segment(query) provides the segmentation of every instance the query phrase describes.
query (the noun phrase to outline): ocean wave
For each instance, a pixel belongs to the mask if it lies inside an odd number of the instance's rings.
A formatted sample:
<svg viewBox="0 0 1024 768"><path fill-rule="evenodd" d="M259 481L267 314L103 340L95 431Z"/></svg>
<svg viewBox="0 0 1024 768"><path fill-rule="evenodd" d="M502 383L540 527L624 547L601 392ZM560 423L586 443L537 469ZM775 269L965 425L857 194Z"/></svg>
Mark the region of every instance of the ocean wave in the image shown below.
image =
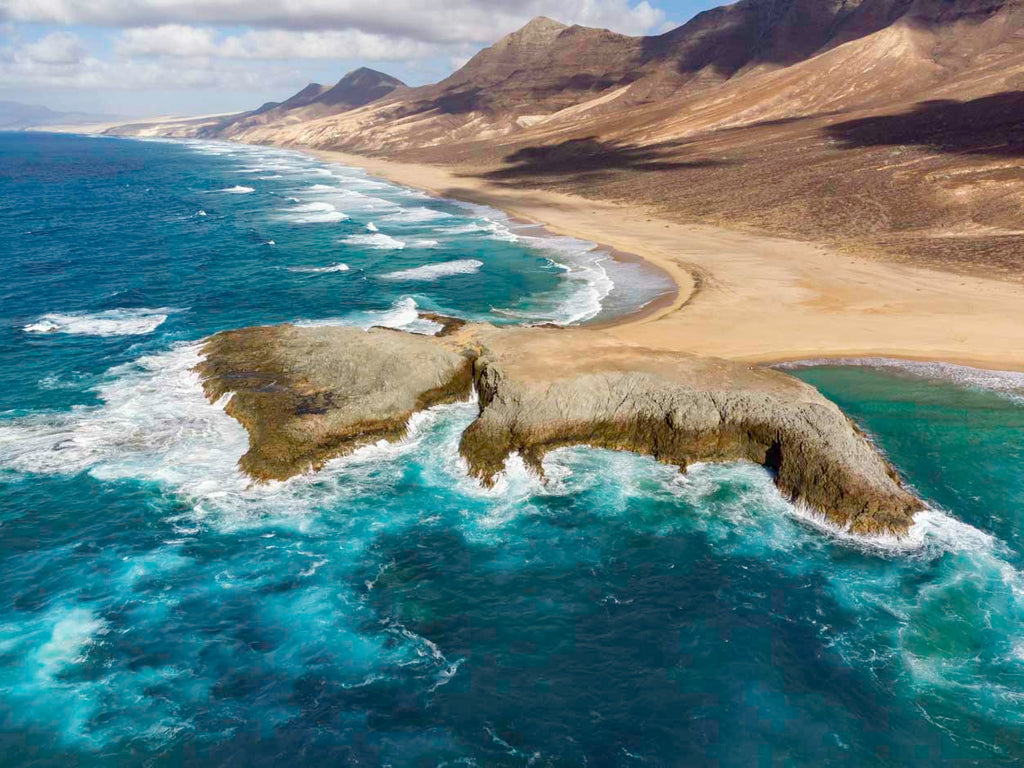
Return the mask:
<svg viewBox="0 0 1024 768"><path fill-rule="evenodd" d="M335 264L323 267L287 267L288 271L300 273L319 274L344 272L349 271L348 265L341 263Z"/></svg>
<svg viewBox="0 0 1024 768"><path fill-rule="evenodd" d="M417 281L432 282L448 276L473 274L478 272L483 265L481 261L474 259L465 259L426 265L393 272L380 276L381 280L404 281Z"/></svg>
<svg viewBox="0 0 1024 768"><path fill-rule="evenodd" d="M493 309L496 314L529 323L554 323L562 325L571 325L591 320L602 312L605 300L616 286L607 269L611 256L591 243L565 237L531 237L521 238L532 248L545 255L552 267L561 270L564 274L560 285L552 291L534 295L512 307Z"/></svg>
<svg viewBox="0 0 1024 768"><path fill-rule="evenodd" d="M239 185L222 189L217 191L224 193L231 194L249 194L255 192L255 188Z"/></svg>
<svg viewBox="0 0 1024 768"><path fill-rule="evenodd" d="M454 227L449 230L448 234L458 234L487 233L488 238L509 242L516 242L521 238L512 231L513 223L509 216L498 210L482 205L461 201L452 201L455 205L470 212L475 220L471 223Z"/></svg>
<svg viewBox="0 0 1024 768"><path fill-rule="evenodd" d="M417 208L401 208L396 212L384 216L383 219L391 222L403 224L416 224L430 222L442 219L452 218L451 214L424 207Z"/></svg>
<svg viewBox="0 0 1024 768"><path fill-rule="evenodd" d="M35 322L25 326L23 330L28 333L59 333L79 335L106 336L142 335L151 333L166 321L170 313L178 311L170 308L141 309L116 309L93 313L54 313L43 315Z"/></svg>
<svg viewBox="0 0 1024 768"><path fill-rule="evenodd" d="M201 360L201 345L193 344L155 355L147 356L111 370L95 391L102 406L76 406L69 411L45 412L0 422L0 466L25 473L48 474L76 474L87 469L109 478L137 476L168 481L186 489L201 486L204 477L223 486L224 475L235 476L237 458L247 450L248 439L243 429L220 409L206 400L195 367Z"/></svg>
<svg viewBox="0 0 1024 768"><path fill-rule="evenodd" d="M353 313L348 316L315 320L301 320L294 324L304 327L333 326L349 326L367 329L374 327L385 327L425 335L435 335L443 328L440 324L420 318L418 303L411 297L404 297L397 300L387 310L371 310Z"/></svg>
<svg viewBox="0 0 1024 768"><path fill-rule="evenodd" d="M382 233L375 232L364 235L352 235L341 241L348 245L364 246L380 250L398 250L406 248L406 243L402 241Z"/></svg>
<svg viewBox="0 0 1024 768"><path fill-rule="evenodd" d="M281 215L283 220L296 224L318 224L337 223L348 219L347 215L339 211L334 205L324 202L311 202L297 204Z"/></svg>

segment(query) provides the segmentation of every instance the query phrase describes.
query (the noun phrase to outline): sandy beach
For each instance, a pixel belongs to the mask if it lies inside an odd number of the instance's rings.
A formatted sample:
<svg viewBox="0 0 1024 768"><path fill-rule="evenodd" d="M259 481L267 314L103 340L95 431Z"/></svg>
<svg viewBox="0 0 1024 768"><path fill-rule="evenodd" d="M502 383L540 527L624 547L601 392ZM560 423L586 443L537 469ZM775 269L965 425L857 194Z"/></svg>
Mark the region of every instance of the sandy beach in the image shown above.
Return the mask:
<svg viewBox="0 0 1024 768"><path fill-rule="evenodd" d="M677 296L652 311L625 318L605 330L620 340L649 347L763 363L823 358L882 357L944 362L998 370L1024 370L1024 293L1020 284L918 268L836 252L816 244L704 226L686 225L660 219L636 207L535 190L515 190L438 166L403 163L337 152L315 151L320 158L363 168L391 181L455 199L492 206L517 217L542 224L555 233L589 240L638 256L668 273L680 288Z"/></svg>

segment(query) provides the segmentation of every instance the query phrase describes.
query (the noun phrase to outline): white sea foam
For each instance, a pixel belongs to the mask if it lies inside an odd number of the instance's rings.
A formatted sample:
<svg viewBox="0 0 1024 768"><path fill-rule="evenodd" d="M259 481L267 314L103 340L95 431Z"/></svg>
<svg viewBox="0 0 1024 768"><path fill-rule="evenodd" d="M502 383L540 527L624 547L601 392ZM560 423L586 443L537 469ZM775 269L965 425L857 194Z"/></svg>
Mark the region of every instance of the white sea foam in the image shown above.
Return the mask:
<svg viewBox="0 0 1024 768"><path fill-rule="evenodd" d="M298 321L296 325L307 327L330 326L349 326L367 329L373 327L387 327L425 335L434 335L441 330L442 326L432 321L420 318L418 305L412 297L405 297L398 300L387 310L373 310L358 312L342 317Z"/></svg>
<svg viewBox="0 0 1024 768"><path fill-rule="evenodd" d="M315 274L336 273L349 271L348 265L341 263L331 265L322 267L289 267L288 270L293 272Z"/></svg>
<svg viewBox="0 0 1024 768"><path fill-rule="evenodd" d="M479 233L489 231L486 227L479 223L469 223L465 224L434 228L433 233L444 235L461 235Z"/></svg>
<svg viewBox="0 0 1024 768"><path fill-rule="evenodd" d="M374 222L370 222L366 224L366 229L370 232L379 232L378 228Z"/></svg>
<svg viewBox="0 0 1024 768"><path fill-rule="evenodd" d="M388 200L351 189L335 186L315 184L295 191L307 199L311 198L318 202L328 203L345 212L375 215L392 213L402 211L401 207Z"/></svg>
<svg viewBox="0 0 1024 768"><path fill-rule="evenodd" d="M38 676L48 680L52 679L68 665L84 661L83 655L88 646L92 644L98 636L107 632L107 624L85 608L74 608L60 613L55 620L50 638L36 651L35 660L38 665Z"/></svg>
<svg viewBox="0 0 1024 768"><path fill-rule="evenodd" d="M336 223L348 219L347 215L339 211L334 205L324 202L310 202L296 205L288 209L285 213L281 214L281 218L286 221L297 224L321 224Z"/></svg>
<svg viewBox="0 0 1024 768"><path fill-rule="evenodd" d="M343 242L348 245L363 246L380 250L399 250L406 247L406 243L402 241L382 233L374 232L374 233L363 235L352 235L344 239Z"/></svg>
<svg viewBox="0 0 1024 768"><path fill-rule="evenodd" d="M416 208L402 208L394 213L389 214L383 217L385 220L402 224L415 224L436 221L442 219L452 218L451 214L424 207L418 207Z"/></svg>
<svg viewBox="0 0 1024 768"><path fill-rule="evenodd" d="M204 210L199 210L196 215L196 216L201 217L205 217L209 214Z"/></svg>
<svg viewBox="0 0 1024 768"><path fill-rule="evenodd" d="M473 274L479 271L483 264L480 260L473 259L465 259L426 265L419 267L392 272L379 277L383 280L402 281L417 281L432 282L449 276Z"/></svg>
<svg viewBox="0 0 1024 768"><path fill-rule="evenodd" d="M552 260L554 264L565 271L565 277L569 285L568 295L559 301L553 315L554 321L568 325L585 321L597 316L601 312L603 300L612 292L614 284L605 266L611 255L598 250L591 244L569 238L527 238L527 242L532 242L543 250L554 253Z"/></svg>
<svg viewBox="0 0 1024 768"><path fill-rule="evenodd" d="M116 309L93 313L55 313L43 315L35 322L23 327L23 331L31 333L58 333L82 335L105 336L140 335L152 333L167 320L168 315L176 310L168 308L150 309Z"/></svg>
<svg viewBox="0 0 1024 768"><path fill-rule="evenodd" d="M25 473L74 474L86 470L108 478L139 477L201 487L207 477L216 485L218 475L235 474L234 463L247 447L246 433L220 408L206 401L195 366L200 362L200 345L190 345L165 353L143 357L133 363L115 368L96 390L103 406L76 406L69 411L46 412L0 422L0 466Z"/></svg>
<svg viewBox="0 0 1024 768"><path fill-rule="evenodd" d="M604 302L615 286L607 268L611 255L597 249L593 244L571 238L551 237L523 237L525 243L547 255L552 266L564 272L562 284L549 293L531 296L516 306L505 308L494 308L497 313L529 323L550 322L567 325L585 322L601 313Z"/></svg>
<svg viewBox="0 0 1024 768"><path fill-rule="evenodd" d="M223 193L232 194L249 194L255 192L255 188L239 185L227 188L218 191Z"/></svg>

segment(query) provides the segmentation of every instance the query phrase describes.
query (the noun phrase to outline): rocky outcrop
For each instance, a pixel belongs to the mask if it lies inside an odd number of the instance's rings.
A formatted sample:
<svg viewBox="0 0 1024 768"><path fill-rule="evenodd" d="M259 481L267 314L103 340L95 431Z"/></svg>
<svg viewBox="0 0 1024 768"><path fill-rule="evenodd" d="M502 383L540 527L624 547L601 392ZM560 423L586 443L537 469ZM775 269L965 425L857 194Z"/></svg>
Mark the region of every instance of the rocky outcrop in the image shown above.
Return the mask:
<svg viewBox="0 0 1024 768"><path fill-rule="evenodd" d="M472 360L425 337L383 329L368 330L335 327L301 328L285 325L223 332L210 338L204 346L205 359L198 368L207 395L213 402L230 393L226 411L249 431L250 449L240 460L240 469L258 480L281 480L320 467L328 460L377 441L402 439L413 412L468 397L472 389Z"/></svg>
<svg viewBox="0 0 1024 768"><path fill-rule="evenodd" d="M808 385L778 371L721 360L661 352L600 341L594 332L531 329L497 334L481 340L485 351L475 363L475 380L480 399L480 416L464 433L460 449L474 475L490 484L514 451L540 473L544 454L555 448L576 444L642 453L685 469L689 463L746 460L769 467L781 492L794 503L813 508L835 524L860 534L905 532L922 503L902 486L895 472L838 407Z"/></svg>
<svg viewBox="0 0 1024 768"><path fill-rule="evenodd" d="M905 532L922 503L901 485L896 473L840 409L809 386L778 371L709 358L651 350L623 343L599 331L542 328L508 329L448 324L444 339L381 329L271 327L224 332L209 339L199 371L212 401L231 393L227 409L250 433L250 449L240 462L241 469L257 479L284 479L373 441L403 437L409 417L417 410L467 397L475 384L480 400L480 415L462 436L460 448L472 474L489 485L513 452L542 474L544 453L558 447L579 444L642 453L685 469L692 462L748 460L769 467L780 490L793 502L813 508L834 523L860 534Z"/></svg>

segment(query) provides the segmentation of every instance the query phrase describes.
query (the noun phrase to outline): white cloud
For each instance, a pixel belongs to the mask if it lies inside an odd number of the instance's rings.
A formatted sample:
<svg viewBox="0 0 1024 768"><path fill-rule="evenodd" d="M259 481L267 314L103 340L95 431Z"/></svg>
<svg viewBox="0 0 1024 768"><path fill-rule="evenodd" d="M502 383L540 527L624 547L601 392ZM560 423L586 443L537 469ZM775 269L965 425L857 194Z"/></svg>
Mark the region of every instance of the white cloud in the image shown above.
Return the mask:
<svg viewBox="0 0 1024 768"><path fill-rule="evenodd" d="M74 33L59 31L49 34L32 43L25 45L16 54L28 61L49 65L76 65L86 57L86 51L80 40Z"/></svg>
<svg viewBox="0 0 1024 768"><path fill-rule="evenodd" d="M517 28L536 15L547 15L565 22L607 27L624 33L641 34L663 23L665 14L645 0L631 4L629 0L524 0L515 4L502 0L377 0L371 3L366 0L241 0L0 0L0 20L70 25L77 24L117 27L159 27L163 25L239 25L263 28L317 31L357 30L364 33L437 43L488 43Z"/></svg>
<svg viewBox="0 0 1024 768"><path fill-rule="evenodd" d="M216 54L216 46L212 30L182 25L164 25L153 28L139 28L126 30L116 42L116 52L125 56L160 56L197 57L212 56Z"/></svg>
<svg viewBox="0 0 1024 768"><path fill-rule="evenodd" d="M252 60L325 59L329 60L350 59L374 61L419 59L448 54L453 46L428 43L404 38L372 34L351 30L312 32L285 30L253 30L237 35L228 35L218 40L213 29L178 25L164 25L157 27L127 29L116 41L116 51L123 56L196 58L205 57Z"/></svg>
<svg viewBox="0 0 1024 768"><path fill-rule="evenodd" d="M215 89L227 92L242 91L259 91L270 86L290 87L297 75L292 68L281 66L270 68L248 64L227 62L213 63L210 58L202 56L200 47L191 41L193 58L183 59L102 59L88 54L76 35L58 31L35 42L0 50L0 81L5 89L30 89L63 88L111 90L142 90L159 89L178 90Z"/></svg>

